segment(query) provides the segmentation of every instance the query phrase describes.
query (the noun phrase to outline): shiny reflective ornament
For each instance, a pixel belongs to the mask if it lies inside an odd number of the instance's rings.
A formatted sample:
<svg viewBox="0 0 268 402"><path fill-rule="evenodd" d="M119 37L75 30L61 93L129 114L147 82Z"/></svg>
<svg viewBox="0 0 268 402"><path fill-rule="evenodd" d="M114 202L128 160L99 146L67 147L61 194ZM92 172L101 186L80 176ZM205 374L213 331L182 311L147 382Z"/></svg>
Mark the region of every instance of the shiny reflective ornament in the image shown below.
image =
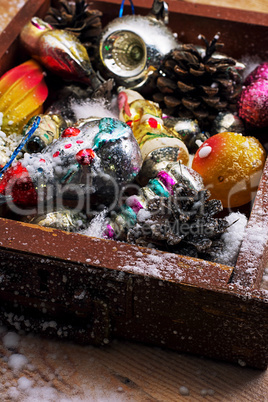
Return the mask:
<svg viewBox="0 0 268 402"><path fill-rule="evenodd" d="M98 68L105 79L112 77L118 85L122 85L128 88L144 88L152 72L159 67L165 55L179 45L170 29L166 27L163 21L159 20L152 14L147 16L133 15L129 15L118 18L109 23L104 29L100 39L99 48L99 61Z"/></svg>
<svg viewBox="0 0 268 402"><path fill-rule="evenodd" d="M14 203L25 207L35 205L43 207L55 200L58 205L74 205L79 209L83 210L85 202L96 205L101 204L108 205L118 201L117 197L121 190L126 184L131 183L140 171L142 160L139 147L129 126L116 119L110 118L92 118L77 123L77 127L65 129L60 138L49 145L40 152L31 154L25 153L24 157L5 172L0 183L0 195L12 197ZM90 151L90 156L85 164L85 159L81 158L82 149L87 155Z"/></svg>
<svg viewBox="0 0 268 402"><path fill-rule="evenodd" d="M193 119L184 118L166 117L164 121L165 126L169 128L173 128L181 137L182 140L187 147L190 153L195 153L202 144L209 136L209 134L201 132L200 128L197 121Z"/></svg>
<svg viewBox="0 0 268 402"><path fill-rule="evenodd" d="M137 216L146 213L148 202L157 196L169 198L173 193L173 186L178 183L182 183L197 191L204 189L202 178L196 171L180 163L172 162L174 163L167 164L163 170L160 168L155 177L150 180L147 185L140 189L139 194L128 197L118 213L114 213L107 225L104 235L108 238L123 240L125 240L126 232L138 222Z"/></svg>
<svg viewBox="0 0 268 402"><path fill-rule="evenodd" d="M37 60L48 69L66 79L89 84L94 88L98 87L100 82L92 68L86 49L76 37L76 36L66 30L54 29L47 23L37 17L33 17L30 22L25 25L20 34L20 39L23 46L33 58Z"/></svg>
<svg viewBox="0 0 268 402"><path fill-rule="evenodd" d="M39 115L41 120L37 129L35 132L27 142L25 146L25 150L30 153L35 153L39 152L47 146L51 144L53 141L58 139L62 130L66 127L66 123L60 115L54 115L47 114L43 115ZM34 123L35 116L24 126L23 133Z"/></svg>
<svg viewBox="0 0 268 402"><path fill-rule="evenodd" d="M73 210L65 209L61 209L63 210L49 212L45 214L38 216L30 217L23 220L28 223L35 224L39 226L53 228L71 232L76 232L80 230L85 229L87 225L87 219L86 215L82 212Z"/></svg>
<svg viewBox="0 0 268 402"><path fill-rule="evenodd" d="M43 112L43 104L48 95L48 89L45 82L43 69L41 67L35 60L29 60L7 71L0 79L0 113L3 113L1 128L8 136L13 133L20 134L23 127L31 117Z"/></svg>
<svg viewBox="0 0 268 402"><path fill-rule="evenodd" d="M230 112L220 112L215 119L212 125L212 126L211 134L213 135L219 133L228 131L230 132L234 132L244 134L245 132L245 128L242 120L236 115Z"/></svg>
<svg viewBox="0 0 268 402"><path fill-rule="evenodd" d="M189 153L187 148L181 139L181 135L172 128L168 128L163 124L166 119L162 119L162 112L157 103L146 100L139 94L135 91L128 89L121 89L118 96L119 117L131 127L134 135L140 147L143 160L142 170L139 175L139 180L140 184L145 185L149 179L153 178L160 169L165 167L168 163L181 161L185 166L189 161Z"/></svg>

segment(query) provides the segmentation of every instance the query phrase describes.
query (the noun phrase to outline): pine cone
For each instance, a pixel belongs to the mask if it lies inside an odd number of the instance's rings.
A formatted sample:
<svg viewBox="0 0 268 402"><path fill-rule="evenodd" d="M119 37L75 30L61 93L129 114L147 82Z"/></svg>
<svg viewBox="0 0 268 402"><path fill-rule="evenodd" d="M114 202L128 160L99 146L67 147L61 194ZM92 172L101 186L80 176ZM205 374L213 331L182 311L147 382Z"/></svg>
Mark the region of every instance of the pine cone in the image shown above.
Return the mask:
<svg viewBox="0 0 268 402"><path fill-rule="evenodd" d="M198 119L201 129L209 129L213 120L220 111L236 111L236 101L241 90L241 79L235 67L236 63L235 59L219 55L213 53L224 45L218 42L219 35L218 33L210 43L201 35L206 45L205 51L201 51L199 47L192 44L181 45L169 53L164 60L158 71L154 73L153 82L153 87L157 88L152 97L154 101L159 103L165 114L175 117L192 118Z"/></svg>
<svg viewBox="0 0 268 402"><path fill-rule="evenodd" d="M97 40L102 30L102 22L101 24L102 11L91 9L89 4L84 0L60 0L58 8L50 7L47 14L44 19L47 22L55 29L65 29L75 34L84 46L86 47L90 57L93 58L97 44Z"/></svg>
<svg viewBox="0 0 268 402"><path fill-rule="evenodd" d="M127 242L134 243L143 246L155 246L162 250L204 259L209 260L215 260L218 251L225 245L220 236L224 233L228 226L227 220L223 218L213 218L215 214L222 210L222 203L218 200L209 200L210 194L208 190L203 190L197 191L188 187L186 184L180 183L173 186L174 194L168 198L162 197L156 197L149 201L148 208L150 212L150 217L141 222L136 223L136 225L127 232Z"/></svg>

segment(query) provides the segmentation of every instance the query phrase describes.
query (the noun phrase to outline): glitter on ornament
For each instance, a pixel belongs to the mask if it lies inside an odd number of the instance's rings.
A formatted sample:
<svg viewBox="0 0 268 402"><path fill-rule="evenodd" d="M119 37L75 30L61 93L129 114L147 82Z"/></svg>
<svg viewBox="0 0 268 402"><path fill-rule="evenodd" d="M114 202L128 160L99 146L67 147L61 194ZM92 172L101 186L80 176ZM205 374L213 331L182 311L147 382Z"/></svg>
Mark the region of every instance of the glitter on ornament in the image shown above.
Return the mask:
<svg viewBox="0 0 268 402"><path fill-rule="evenodd" d="M260 78L263 79L268 80L268 62L264 62L260 64L245 78L244 84L245 86L249 85L253 82Z"/></svg>
<svg viewBox="0 0 268 402"><path fill-rule="evenodd" d="M259 128L268 126L268 80L262 78L258 78L258 79L242 89L241 95L238 102L238 113L240 117L246 121L250 126Z"/></svg>
<svg viewBox="0 0 268 402"><path fill-rule="evenodd" d="M263 147L257 139L253 137L246 137L241 134L229 132L223 132L215 135L206 140L196 153L193 160L192 167L195 170L202 176L205 186L209 189L212 198L221 200L223 206L231 208L240 206L249 202L254 198L262 172L266 157L266 153Z"/></svg>
<svg viewBox="0 0 268 402"><path fill-rule="evenodd" d="M0 183L0 193L3 198L10 187L9 183L12 179L11 191L8 195L12 197L14 202L19 205L38 205L41 201L47 203L54 199L62 198L66 202L83 201L94 196L95 204L110 204L124 186L133 181L139 172L142 164L141 152L130 128L124 123L116 119L110 118L90 119L77 122L79 130L73 130L78 134L74 136L64 136L55 141L40 152L31 154L26 153L19 163L6 170ZM40 198L44 189L47 199ZM23 174L24 185L20 178ZM44 160L41 168L40 159Z"/></svg>

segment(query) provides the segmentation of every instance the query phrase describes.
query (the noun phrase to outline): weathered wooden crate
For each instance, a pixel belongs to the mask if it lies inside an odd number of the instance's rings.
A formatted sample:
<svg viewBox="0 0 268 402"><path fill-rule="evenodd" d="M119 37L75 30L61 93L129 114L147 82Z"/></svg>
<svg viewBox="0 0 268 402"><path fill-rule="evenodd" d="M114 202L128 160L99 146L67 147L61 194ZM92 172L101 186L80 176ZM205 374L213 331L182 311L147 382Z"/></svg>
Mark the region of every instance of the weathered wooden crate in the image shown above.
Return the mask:
<svg viewBox="0 0 268 402"><path fill-rule="evenodd" d="M191 258L101 239L44 228L0 217L0 312L3 321L18 328L86 343L105 344L114 338L124 338L237 363L263 369L268 362L268 319L267 315L268 291L260 288L261 279L268 260L267 250L268 238L268 163L266 163L236 266L232 267ZM178 39L184 42L196 42L198 33L210 37L220 30L225 53L238 58L249 55L268 60L268 17L264 14L231 9L197 5L169 0L170 28L178 34ZM0 36L0 70L1 74L25 58L19 47L18 36L22 28L32 15L43 16L49 5L49 0L29 0ZM94 2L95 7L104 12L104 24L118 15L120 0ZM146 15L151 5L148 1L136 0L136 13Z"/></svg>

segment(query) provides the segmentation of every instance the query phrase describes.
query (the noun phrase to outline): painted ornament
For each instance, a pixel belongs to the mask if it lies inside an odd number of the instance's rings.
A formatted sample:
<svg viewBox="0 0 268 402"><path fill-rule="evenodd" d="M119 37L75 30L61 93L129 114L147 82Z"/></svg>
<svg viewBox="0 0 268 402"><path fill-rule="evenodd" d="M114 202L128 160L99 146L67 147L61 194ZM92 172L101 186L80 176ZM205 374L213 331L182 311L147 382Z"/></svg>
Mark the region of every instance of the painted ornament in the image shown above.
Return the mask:
<svg viewBox="0 0 268 402"><path fill-rule="evenodd" d="M38 126L34 133L25 145L25 151L29 153L35 153L39 152L52 143L53 141L58 139L62 131L67 127L66 123L63 118L59 115L51 114L42 114L38 116L40 117L40 122ZM24 127L22 134L26 132L33 123L36 117L36 116L29 120L29 121Z"/></svg>
<svg viewBox="0 0 268 402"><path fill-rule="evenodd" d="M266 153L259 141L254 137L247 137L237 133L229 132L225 132L214 135L204 142L196 153L193 160L192 167L195 170L202 176L205 187L211 192L211 197L221 200L224 207L229 208L241 206L249 202L254 198L262 172L265 161Z"/></svg>
<svg viewBox="0 0 268 402"><path fill-rule="evenodd" d="M7 71L0 79L0 113L2 113L2 122L1 129L7 136L13 133L20 134L23 127L32 116L42 113L43 109L43 104L48 95L48 89L44 79L44 74L43 70L37 62L33 60L29 60Z"/></svg>
<svg viewBox="0 0 268 402"><path fill-rule="evenodd" d="M40 152L31 154L25 153L23 158L5 171L0 182L0 192L2 200L12 198L12 203L23 207L52 205L50 203L56 201L56 210L64 204L71 205L75 204L78 209L83 209L86 201L90 205L109 205L117 201L118 194L124 186L133 181L140 171L142 160L139 147L129 126L119 120L111 118L88 118L90 119L78 122L76 127L69 127L64 130L60 138L49 145Z"/></svg>
<svg viewBox="0 0 268 402"><path fill-rule="evenodd" d="M25 25L20 34L20 39L23 46L33 58L37 60L48 69L65 79L84 83L90 85L95 89L101 84L93 69L85 47L81 43L76 36L66 30L57 29L53 29L51 25L45 22L41 19L37 17L33 17L30 22Z"/></svg>
<svg viewBox="0 0 268 402"><path fill-rule="evenodd" d="M118 94L119 118L127 123L132 129L135 137L140 147L143 160L143 165L139 177L139 182L143 185L151 178L155 176L160 167L164 168L168 163L181 161L183 164L187 165L189 161L189 153L187 148L181 139L181 136L172 128L165 127L162 117L162 112L157 103L146 100L139 94L135 91L129 90L123 90Z"/></svg>

